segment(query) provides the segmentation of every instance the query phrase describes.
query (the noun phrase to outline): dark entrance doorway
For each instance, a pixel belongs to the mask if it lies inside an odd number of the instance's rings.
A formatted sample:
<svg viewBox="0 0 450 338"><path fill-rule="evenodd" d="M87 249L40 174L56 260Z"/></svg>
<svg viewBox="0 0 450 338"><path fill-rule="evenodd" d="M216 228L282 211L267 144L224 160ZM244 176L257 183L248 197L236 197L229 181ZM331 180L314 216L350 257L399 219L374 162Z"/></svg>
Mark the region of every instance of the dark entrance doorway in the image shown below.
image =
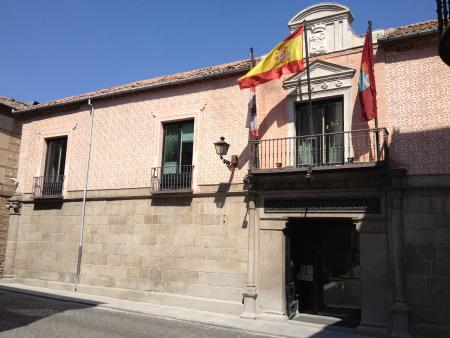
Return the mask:
<svg viewBox="0 0 450 338"><path fill-rule="evenodd" d="M360 319L360 281L359 234L350 219L340 219L312 220L303 219L299 220L290 220L287 225L286 232L286 291L289 317L293 318L296 312L341 318L336 325L351 326L358 326Z"/></svg>

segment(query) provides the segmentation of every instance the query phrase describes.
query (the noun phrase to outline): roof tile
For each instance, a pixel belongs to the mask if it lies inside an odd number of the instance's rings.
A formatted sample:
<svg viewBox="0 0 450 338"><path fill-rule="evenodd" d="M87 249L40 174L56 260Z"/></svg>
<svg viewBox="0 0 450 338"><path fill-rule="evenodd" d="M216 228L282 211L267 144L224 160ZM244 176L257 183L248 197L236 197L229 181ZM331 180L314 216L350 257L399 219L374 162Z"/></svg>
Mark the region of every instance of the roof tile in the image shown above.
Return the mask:
<svg viewBox="0 0 450 338"><path fill-rule="evenodd" d="M114 87L103 89L82 94L63 98L31 106L20 110L19 112L23 112L39 110L49 107L65 104L68 104L104 95L107 96L116 94L120 94L128 90L139 89L145 90L146 89L165 86L178 84L180 82L186 83L184 82L194 81L221 76L232 73L244 72L248 70L250 66L250 60L243 60L225 64L188 71L149 79L136 81L131 83Z"/></svg>
<svg viewBox="0 0 450 338"><path fill-rule="evenodd" d="M437 20L430 20L421 22L408 25L395 28L388 29L385 31L385 35L384 39L390 39L411 36L428 32L437 31L438 25Z"/></svg>
<svg viewBox="0 0 450 338"><path fill-rule="evenodd" d="M0 104L10 107L17 110L25 108L29 106L28 104L18 101L12 98L1 96L0 97Z"/></svg>

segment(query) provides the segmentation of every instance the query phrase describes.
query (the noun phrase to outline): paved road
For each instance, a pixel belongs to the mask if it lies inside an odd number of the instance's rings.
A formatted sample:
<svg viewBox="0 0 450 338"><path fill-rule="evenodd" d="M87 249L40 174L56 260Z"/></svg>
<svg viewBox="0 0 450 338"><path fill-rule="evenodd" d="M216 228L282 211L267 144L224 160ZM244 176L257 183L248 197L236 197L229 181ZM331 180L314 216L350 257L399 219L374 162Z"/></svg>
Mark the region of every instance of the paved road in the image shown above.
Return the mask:
<svg viewBox="0 0 450 338"><path fill-rule="evenodd" d="M93 338L106 337L110 338L121 337L149 337L154 338L171 337L184 337L189 338L212 337L223 338L240 337L245 338L268 337L263 335L258 335L235 330L188 322L152 317L144 315L114 311L77 303L60 301L0 290L0 337L34 337Z"/></svg>

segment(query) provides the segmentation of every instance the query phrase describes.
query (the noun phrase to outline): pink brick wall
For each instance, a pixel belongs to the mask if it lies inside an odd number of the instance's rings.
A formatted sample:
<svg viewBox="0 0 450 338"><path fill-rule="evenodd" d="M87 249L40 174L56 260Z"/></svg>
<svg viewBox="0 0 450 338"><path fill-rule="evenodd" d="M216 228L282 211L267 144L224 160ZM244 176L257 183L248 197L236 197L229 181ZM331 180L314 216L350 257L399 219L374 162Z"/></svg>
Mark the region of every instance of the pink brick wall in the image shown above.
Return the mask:
<svg viewBox="0 0 450 338"><path fill-rule="evenodd" d="M450 174L450 166L450 68L443 63L437 54L437 43L428 47L421 47L413 44L414 50L408 47L397 50L389 49L386 53L386 85L389 89L386 94L386 99L388 107L387 125L392 136L390 149L392 164L395 167L407 168L408 174L414 175L431 174Z"/></svg>
<svg viewBox="0 0 450 338"><path fill-rule="evenodd" d="M41 167L44 159L43 139L50 134L57 135L62 134L66 135L70 133L66 163L69 167L67 173L71 177L67 181L69 188L79 188L83 171L85 167L84 162L85 150L87 146L88 120L88 110L80 110L65 114L41 115L23 124L21 146L19 158L18 177L19 182L18 191L25 192L31 192L33 180L33 177L43 175Z"/></svg>
<svg viewBox="0 0 450 338"><path fill-rule="evenodd" d="M248 159L247 145L248 133L246 126L248 107L248 90L240 91L236 84L236 78L226 78L119 98L96 103L91 169L88 189L113 189L146 187L150 185L151 167L160 166L162 149L162 123L187 118L195 118L194 162L195 168L194 185L204 185L228 182L240 183L247 171ZM397 51L380 49L376 50L376 77L380 127L386 126L391 134L391 159L394 167L406 168L409 174L439 174L450 173L449 151L450 147L450 112L448 107L450 72L436 54L435 48L416 48L412 50ZM88 107L84 105L82 109L68 113L42 115L24 124L19 169L20 191L31 192L33 176L42 175L43 138L63 133L69 135L67 159L67 190L82 190L85 169L88 127ZM257 103L262 139L287 137L287 115L288 107L287 92L282 87L282 79L265 84L257 89ZM357 88L361 52L361 48L351 51L322 56L322 60L355 69L350 96L351 104L352 126L343 126L345 130L360 129L374 126L373 121L368 124L362 122L357 94ZM233 177L215 154L213 144L222 135L231 145L228 155L237 154L240 158L239 166Z"/></svg>
<svg viewBox="0 0 450 338"><path fill-rule="evenodd" d="M249 131L246 127L248 94L240 91L236 85L236 78L228 78L119 98L95 103L95 117L89 181L89 189L109 189L150 187L151 166L160 166L162 149L162 123L182 119L195 118L194 161L196 176L194 184L216 184L230 181L231 173L216 155L213 143L223 135L230 144L229 155L236 154L241 156L241 160L231 182L240 183L247 172L247 163L245 153ZM20 191L30 193L32 185L32 177L42 175L43 148L42 144L45 137L59 134L69 134L67 157L67 190L80 190L83 186L87 147L89 115L87 104L81 110L51 115L42 115L24 124L19 169Z"/></svg>
<svg viewBox="0 0 450 338"><path fill-rule="evenodd" d="M240 183L248 168L248 151L246 147L248 138L247 121L249 90L240 91L236 84L236 78L228 78L129 96L95 103L95 117L89 181L89 189L113 189L146 187L150 186L151 167L160 166L162 149L162 122L191 118L195 119L194 163L195 167L194 185L204 185L228 182ZM87 104L78 111L49 115L42 115L24 124L19 174L21 192L31 192L32 177L42 175L42 163L45 151L43 144L43 138L60 134L67 134L69 138L67 157L66 190L82 190L85 170L89 115ZM257 103L261 134L263 139L287 136L287 113L288 109L287 92L282 87L282 81L290 75L257 88ZM356 69L351 92L352 126L345 126L345 130L366 128L368 124L362 123L357 96L358 73L361 55L361 48L354 51L321 56L322 60ZM237 154L240 159L238 168L233 177L215 154L213 144L222 135L231 145L228 155ZM384 124L385 107L384 92L384 63L377 62L376 67L380 113L380 127Z"/></svg>

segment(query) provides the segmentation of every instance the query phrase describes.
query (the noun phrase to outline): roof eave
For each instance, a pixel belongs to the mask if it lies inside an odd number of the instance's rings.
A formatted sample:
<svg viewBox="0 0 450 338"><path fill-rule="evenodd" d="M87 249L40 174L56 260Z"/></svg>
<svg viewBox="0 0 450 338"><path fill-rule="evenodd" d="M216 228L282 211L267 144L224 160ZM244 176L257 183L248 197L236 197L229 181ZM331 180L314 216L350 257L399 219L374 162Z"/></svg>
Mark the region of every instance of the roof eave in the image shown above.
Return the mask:
<svg viewBox="0 0 450 338"><path fill-rule="evenodd" d="M383 37L378 37L377 41L381 43L384 43L394 41L404 40L410 38L423 36L428 35L439 32L437 28L431 28L433 29L428 29L423 31L411 33L403 35L395 36L391 37L387 36Z"/></svg>
<svg viewBox="0 0 450 338"><path fill-rule="evenodd" d="M243 67L225 71L221 71L205 75L204 74L183 79L178 79L166 81L162 83L154 83L133 88L129 88L107 93L92 95L80 98L76 98L73 100L51 104L39 107L33 107L17 110L12 113L16 115L56 108L64 106L67 106L79 103L86 102L90 99L92 100L101 99L122 95L127 94L135 93L148 90L173 86L180 85L203 80L208 80L230 75L239 74L248 71L248 66Z"/></svg>

